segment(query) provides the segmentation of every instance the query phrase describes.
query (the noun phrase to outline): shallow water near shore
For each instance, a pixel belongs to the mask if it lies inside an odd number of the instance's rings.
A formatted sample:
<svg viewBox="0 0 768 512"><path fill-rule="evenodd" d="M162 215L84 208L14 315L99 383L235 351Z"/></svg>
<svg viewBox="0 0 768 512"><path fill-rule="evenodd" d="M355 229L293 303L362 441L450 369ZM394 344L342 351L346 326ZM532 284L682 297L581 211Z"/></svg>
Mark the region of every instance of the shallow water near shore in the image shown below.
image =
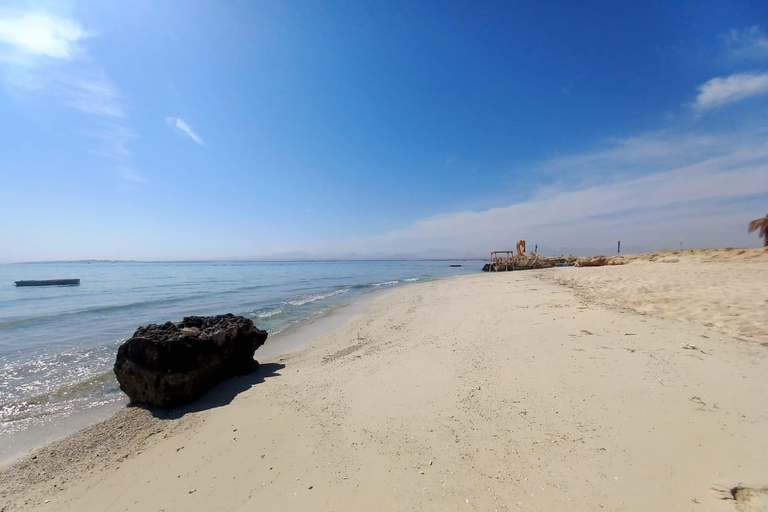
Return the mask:
<svg viewBox="0 0 768 512"><path fill-rule="evenodd" d="M231 312L251 318L258 327L269 331L275 344L256 353L259 358L291 349L313 329L306 326L301 334L291 325L333 322L326 314L370 292L414 282L479 271L480 262L465 262L463 267L449 267L450 261L356 261L352 262L230 262L152 263L118 262L19 264L0 266L0 462L13 457L39 437L52 438L61 430L72 430L103 417L126 402L111 371L117 348L140 325L176 320L188 315L213 315ZM50 279L55 278L81 278L81 286L18 288L12 282L21 279Z"/></svg>

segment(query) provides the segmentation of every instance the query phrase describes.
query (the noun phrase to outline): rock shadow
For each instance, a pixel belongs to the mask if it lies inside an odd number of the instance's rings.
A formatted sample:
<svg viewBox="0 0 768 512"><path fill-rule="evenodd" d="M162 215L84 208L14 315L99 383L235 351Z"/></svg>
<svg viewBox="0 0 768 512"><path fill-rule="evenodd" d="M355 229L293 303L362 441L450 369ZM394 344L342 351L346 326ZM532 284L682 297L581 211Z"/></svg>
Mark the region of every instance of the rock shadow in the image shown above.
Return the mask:
<svg viewBox="0 0 768 512"><path fill-rule="evenodd" d="M143 407L150 411L153 416L159 419L177 419L182 417L186 414L212 409L230 404L237 395L264 381L268 378L281 376L279 371L285 368L285 364L277 363L260 364L250 373L227 379L205 392L198 400L186 405L173 408L163 408L151 406L144 404L130 404L129 407Z"/></svg>

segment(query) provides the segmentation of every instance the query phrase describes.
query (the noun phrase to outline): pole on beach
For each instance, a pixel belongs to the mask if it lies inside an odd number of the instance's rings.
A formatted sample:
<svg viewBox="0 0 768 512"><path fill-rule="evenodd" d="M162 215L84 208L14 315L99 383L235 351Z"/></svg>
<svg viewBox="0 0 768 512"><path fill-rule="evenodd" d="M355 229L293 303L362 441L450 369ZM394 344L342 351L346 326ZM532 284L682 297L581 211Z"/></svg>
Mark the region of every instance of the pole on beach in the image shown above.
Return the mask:
<svg viewBox="0 0 768 512"><path fill-rule="evenodd" d="M617 251L620 255L620 249L621 243L619 240L618 243Z"/></svg>

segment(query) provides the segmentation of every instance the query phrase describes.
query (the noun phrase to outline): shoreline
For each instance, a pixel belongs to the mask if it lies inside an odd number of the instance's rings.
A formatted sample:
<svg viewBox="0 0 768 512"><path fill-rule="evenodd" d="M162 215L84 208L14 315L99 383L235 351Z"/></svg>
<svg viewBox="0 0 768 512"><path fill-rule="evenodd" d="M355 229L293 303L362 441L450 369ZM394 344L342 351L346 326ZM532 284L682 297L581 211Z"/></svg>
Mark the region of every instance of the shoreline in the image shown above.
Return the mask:
<svg viewBox="0 0 768 512"><path fill-rule="evenodd" d="M768 366L762 318L739 314L765 302L752 285L768 270L764 251L759 263L731 272L734 261L705 267L719 287L715 295L698 278L699 263L625 265L614 267L480 274L432 281L386 290L363 310L246 377L231 379L181 414L126 408L111 419L39 451L36 460L25 460L1 471L5 485L0 494L11 510L49 506L58 510L125 508L129 510L250 510L256 503L270 508L355 510L440 508L558 510L605 508L609 510L735 510L731 489L745 488L742 506L758 506L767 498L768 450L765 376ZM653 290L652 300L669 306L666 319L636 303L623 310L610 294L601 304L606 283L626 283L618 293L633 297L644 287ZM724 317L726 328L748 329L758 343L744 342L715 325L703 325L680 304L733 310ZM674 275L686 280L687 288L656 286ZM567 287L549 280L554 276L573 279ZM576 294L579 285L590 294Z"/></svg>
<svg viewBox="0 0 768 512"><path fill-rule="evenodd" d="M130 407L127 397L123 396L124 400L93 408L65 417L55 419L43 424L7 436L7 439L0 438L0 471L44 448L111 419L122 411ZM254 354L255 359L267 362L280 359L287 354L298 350L312 338L334 329L353 316L366 310L375 299L401 287L415 284L418 282L406 282L394 287L371 291L354 298L349 302L337 305L290 324L278 332ZM426 280L425 282L453 277L449 276Z"/></svg>
<svg viewBox="0 0 768 512"><path fill-rule="evenodd" d="M258 360L269 360L281 357L300 348L311 339L340 326L351 317L367 310L376 299L389 293L398 288L415 284L410 282L391 288L370 291L359 296L350 301L319 312L289 325L277 333L262 346L257 351L253 356Z"/></svg>

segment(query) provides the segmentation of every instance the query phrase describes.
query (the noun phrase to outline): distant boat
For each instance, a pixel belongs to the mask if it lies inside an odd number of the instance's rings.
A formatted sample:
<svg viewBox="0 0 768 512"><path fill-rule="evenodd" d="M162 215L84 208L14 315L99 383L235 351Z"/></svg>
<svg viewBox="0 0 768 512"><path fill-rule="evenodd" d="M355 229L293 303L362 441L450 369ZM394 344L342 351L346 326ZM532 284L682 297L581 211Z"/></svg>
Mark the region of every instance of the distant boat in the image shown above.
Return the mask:
<svg viewBox="0 0 768 512"><path fill-rule="evenodd" d="M450 267L462 267L462 265L460 264L451 264Z"/></svg>
<svg viewBox="0 0 768 512"><path fill-rule="evenodd" d="M15 281L15 285L18 287L29 286L74 286L80 284L80 279L55 279L53 280L25 280Z"/></svg>

